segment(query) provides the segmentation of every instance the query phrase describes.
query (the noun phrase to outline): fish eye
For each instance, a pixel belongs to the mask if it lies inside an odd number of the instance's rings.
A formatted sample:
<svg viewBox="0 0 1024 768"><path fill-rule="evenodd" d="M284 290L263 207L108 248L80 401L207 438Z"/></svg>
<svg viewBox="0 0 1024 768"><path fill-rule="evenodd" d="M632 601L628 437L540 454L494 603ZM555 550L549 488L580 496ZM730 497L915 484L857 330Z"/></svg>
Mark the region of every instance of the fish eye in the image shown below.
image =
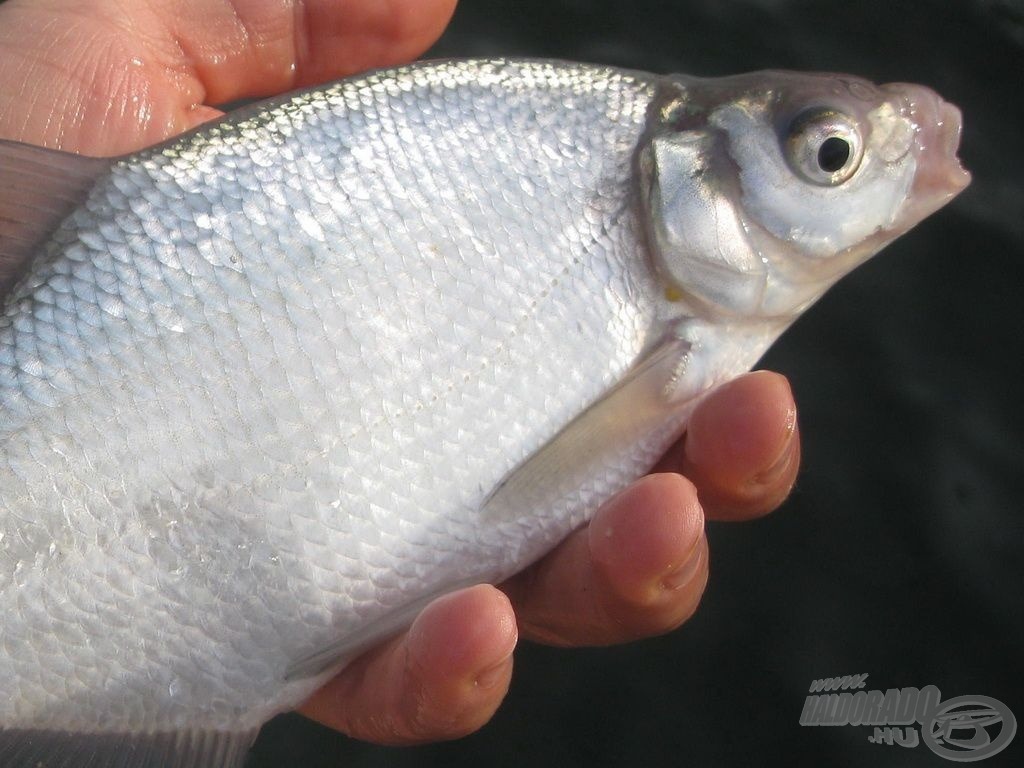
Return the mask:
<svg viewBox="0 0 1024 768"><path fill-rule="evenodd" d="M809 182L823 186L835 186L843 183L853 176L860 164L863 152L863 146L858 126L851 118L834 110L817 108L800 113L789 126L785 140L785 152L788 163L795 172Z"/></svg>

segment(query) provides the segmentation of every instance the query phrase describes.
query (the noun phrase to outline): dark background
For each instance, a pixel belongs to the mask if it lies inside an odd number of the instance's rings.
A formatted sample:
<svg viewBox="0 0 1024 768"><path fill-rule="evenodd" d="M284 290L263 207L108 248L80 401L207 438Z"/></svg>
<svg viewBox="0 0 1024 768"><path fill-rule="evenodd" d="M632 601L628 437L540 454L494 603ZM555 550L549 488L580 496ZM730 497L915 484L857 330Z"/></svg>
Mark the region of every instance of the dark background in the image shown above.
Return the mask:
<svg viewBox="0 0 1024 768"><path fill-rule="evenodd" d="M712 579L695 619L670 636L613 649L562 651L521 644L510 696L489 726L458 743L388 750L355 742L295 716L279 718L263 729L252 763L253 767L575 765L716 765L951 766L926 749L868 744L869 727L802 728L797 721L812 678L868 672L867 688L937 685L945 698L972 693L999 698L1024 722L1024 601L1021 597L1024 548L1024 428L1021 408L1024 337L1024 4L1018 0L699 0L610 2L590 0L463 0L449 31L431 56L524 55L586 60L657 71L714 75L770 67L851 72L878 81L904 80L928 84L964 110L966 126L961 156L976 180L962 197L837 286L780 341L761 364L789 375L800 407L805 463L792 498L773 517L746 525L710 525ZM1007 750L981 766L1024 765L1023 732Z"/></svg>

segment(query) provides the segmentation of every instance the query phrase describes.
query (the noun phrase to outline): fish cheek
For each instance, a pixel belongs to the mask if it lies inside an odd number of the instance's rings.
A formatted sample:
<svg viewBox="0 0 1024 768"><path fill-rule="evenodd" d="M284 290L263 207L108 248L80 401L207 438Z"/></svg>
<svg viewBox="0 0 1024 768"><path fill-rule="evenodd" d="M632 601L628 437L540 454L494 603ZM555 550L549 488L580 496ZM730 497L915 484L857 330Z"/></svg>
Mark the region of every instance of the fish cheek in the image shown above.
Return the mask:
<svg viewBox="0 0 1024 768"><path fill-rule="evenodd" d="M640 153L641 188L649 238L658 271L670 289L698 302L729 314L753 314L761 303L766 277L764 264L756 250L751 247L737 204L739 192L734 171L712 132L684 131L656 135Z"/></svg>

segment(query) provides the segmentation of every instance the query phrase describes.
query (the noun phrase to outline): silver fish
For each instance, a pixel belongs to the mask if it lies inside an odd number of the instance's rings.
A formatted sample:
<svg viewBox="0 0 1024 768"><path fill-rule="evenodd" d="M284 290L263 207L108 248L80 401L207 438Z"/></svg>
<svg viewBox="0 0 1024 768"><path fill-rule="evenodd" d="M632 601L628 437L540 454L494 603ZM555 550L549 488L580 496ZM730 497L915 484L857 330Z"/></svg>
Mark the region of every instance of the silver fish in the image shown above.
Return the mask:
<svg viewBox="0 0 1024 768"><path fill-rule="evenodd" d="M960 113L923 86L876 85L848 76L766 72L712 80L547 61L485 60L419 63L264 102L138 154L107 160L79 157L8 142L0 144L0 676L0 764L57 766L67 753L126 768L236 765L264 720L299 703L359 652L403 626L432 598L463 585L504 579L541 556L625 484L642 474L681 431L694 404L713 387L750 368L779 334L838 278L954 197L969 181L956 159Z"/></svg>

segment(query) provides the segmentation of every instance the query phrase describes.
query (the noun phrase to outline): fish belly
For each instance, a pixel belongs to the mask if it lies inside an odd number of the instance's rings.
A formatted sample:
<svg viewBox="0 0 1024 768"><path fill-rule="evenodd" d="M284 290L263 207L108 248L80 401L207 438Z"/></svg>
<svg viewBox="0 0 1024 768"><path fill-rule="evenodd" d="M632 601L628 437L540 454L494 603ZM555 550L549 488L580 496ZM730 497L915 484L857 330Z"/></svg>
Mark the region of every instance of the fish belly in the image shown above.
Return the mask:
<svg viewBox="0 0 1024 768"><path fill-rule="evenodd" d="M665 436L623 455L620 463L565 498L480 511L500 481L619 379L650 340L656 293L642 248L632 161L653 92L650 83L613 70L525 63L419 65L289 98L119 162L51 238L6 304L0 327L0 718L4 727L82 731L250 727L307 696L321 676L284 682L295 662L350 637L362 647L394 629L428 598L458 585L504 578L545 552L644 466Z"/></svg>

